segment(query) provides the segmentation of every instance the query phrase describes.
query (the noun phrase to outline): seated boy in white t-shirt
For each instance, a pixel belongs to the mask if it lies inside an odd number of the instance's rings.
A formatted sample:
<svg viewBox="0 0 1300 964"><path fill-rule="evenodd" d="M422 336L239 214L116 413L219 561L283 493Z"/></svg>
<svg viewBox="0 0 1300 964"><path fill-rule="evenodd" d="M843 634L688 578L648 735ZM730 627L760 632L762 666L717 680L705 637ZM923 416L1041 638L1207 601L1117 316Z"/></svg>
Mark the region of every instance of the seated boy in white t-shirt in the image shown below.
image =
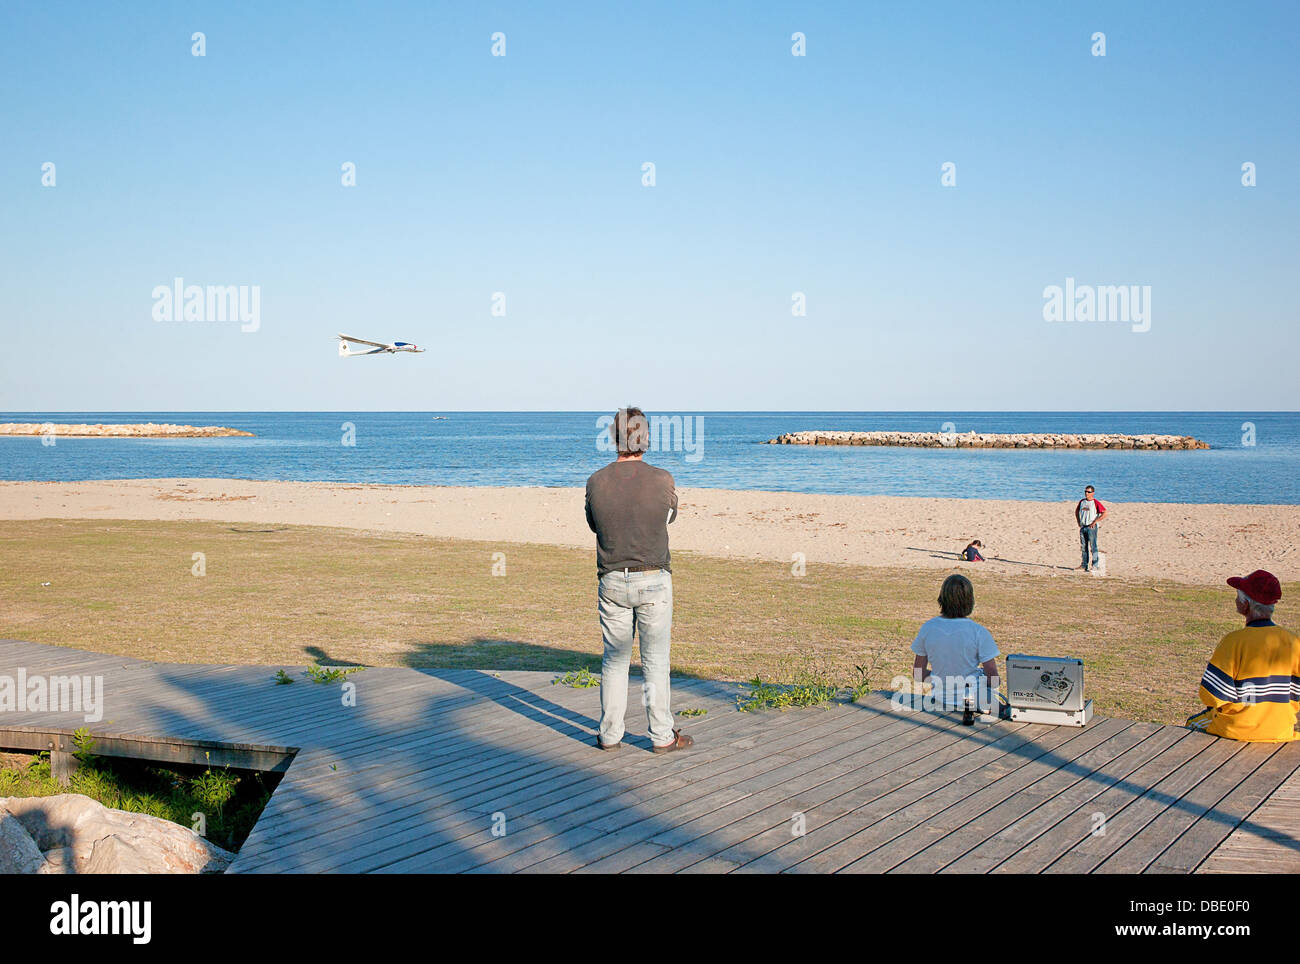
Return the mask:
<svg viewBox="0 0 1300 964"><path fill-rule="evenodd" d="M1000 654L992 636L986 628L969 618L974 608L973 586L965 576L953 573L944 581L938 601L942 613L922 625L911 647L914 654L914 678L919 684L930 679L935 695L946 709L963 709L967 700L987 713L997 713L999 681L996 659Z"/></svg>

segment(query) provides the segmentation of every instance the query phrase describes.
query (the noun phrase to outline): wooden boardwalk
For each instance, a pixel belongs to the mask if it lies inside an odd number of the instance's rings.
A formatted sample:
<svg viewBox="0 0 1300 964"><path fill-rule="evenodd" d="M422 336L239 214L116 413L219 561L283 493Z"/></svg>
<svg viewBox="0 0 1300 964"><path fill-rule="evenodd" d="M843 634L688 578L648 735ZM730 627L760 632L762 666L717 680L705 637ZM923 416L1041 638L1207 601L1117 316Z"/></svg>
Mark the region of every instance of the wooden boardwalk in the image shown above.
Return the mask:
<svg viewBox="0 0 1300 964"><path fill-rule="evenodd" d="M106 708L103 721L87 724L77 712L0 713L0 747L63 746L72 730L85 725L104 746L171 759L225 748L227 761L256 759L287 772L229 872L1019 872L1186 873L1201 870L1300 871L1300 826L1289 817L1300 794L1300 747L1238 744L1174 727L1098 717L1084 730L1005 722L963 728L953 715L894 713L883 695L829 708L750 714L734 710L735 685L693 680L674 680L674 708L709 710L681 722L699 741L691 752L651 755L633 681L627 745L611 754L593 748L599 692L552 685L553 673L373 668L354 675L356 706L344 706L339 684L316 685L301 676L302 667L283 667L298 683L273 685L274 666L162 664L38 644L0 640L0 675L102 675Z"/></svg>

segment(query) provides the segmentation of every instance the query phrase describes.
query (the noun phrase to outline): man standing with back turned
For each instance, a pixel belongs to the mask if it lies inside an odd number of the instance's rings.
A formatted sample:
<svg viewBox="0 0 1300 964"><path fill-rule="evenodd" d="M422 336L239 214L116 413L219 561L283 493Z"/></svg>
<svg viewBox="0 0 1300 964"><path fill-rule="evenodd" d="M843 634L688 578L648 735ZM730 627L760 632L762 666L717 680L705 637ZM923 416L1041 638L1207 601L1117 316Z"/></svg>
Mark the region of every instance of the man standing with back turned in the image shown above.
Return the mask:
<svg viewBox="0 0 1300 964"><path fill-rule="evenodd" d="M634 632L639 639L643 678L643 701L647 710L650 739L657 754L691 747L694 739L673 728L669 685L672 608L672 585L667 527L676 517L678 503L672 474L642 461L649 439L647 418L639 408L630 407L617 412L609 429L618 453L617 460L592 474L586 485L586 518L597 538L598 608L603 640L600 725L596 743L603 750L617 750L621 745L627 701L628 679Z"/></svg>

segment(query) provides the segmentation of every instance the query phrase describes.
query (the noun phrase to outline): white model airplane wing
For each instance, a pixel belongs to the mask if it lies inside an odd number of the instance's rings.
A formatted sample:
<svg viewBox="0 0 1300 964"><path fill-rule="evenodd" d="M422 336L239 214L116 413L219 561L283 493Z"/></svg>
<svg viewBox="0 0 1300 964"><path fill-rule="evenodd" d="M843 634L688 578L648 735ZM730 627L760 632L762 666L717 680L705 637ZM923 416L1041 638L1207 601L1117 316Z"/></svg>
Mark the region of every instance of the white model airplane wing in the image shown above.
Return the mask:
<svg viewBox="0 0 1300 964"><path fill-rule="evenodd" d="M376 342L339 334L338 339L345 342L361 344L372 346L376 348L385 349L391 347L389 344Z"/></svg>

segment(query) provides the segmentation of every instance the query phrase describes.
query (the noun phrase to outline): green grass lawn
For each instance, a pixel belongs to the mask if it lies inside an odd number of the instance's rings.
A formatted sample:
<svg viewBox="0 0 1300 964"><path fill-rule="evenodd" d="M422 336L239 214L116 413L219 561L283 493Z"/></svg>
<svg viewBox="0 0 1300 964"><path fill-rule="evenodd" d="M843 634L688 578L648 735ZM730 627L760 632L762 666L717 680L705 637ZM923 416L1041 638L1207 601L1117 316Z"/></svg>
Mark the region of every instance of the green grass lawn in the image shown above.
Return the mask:
<svg viewBox="0 0 1300 964"><path fill-rule="evenodd" d="M329 664L567 670L598 667L601 644L596 618L594 550L464 541L324 528L221 523L43 520L0 523L0 636L173 662ZM748 562L674 553L674 672L726 680L790 678L813 663L849 686L855 665L877 659L871 685L883 689L894 675L910 673L909 645L919 623L937 613L936 596L945 572L809 565L805 576L793 577L788 562ZM994 575L966 566L976 588L976 618L990 629L1003 652L1084 658L1089 692L1100 714L1163 722L1181 722L1198 707L1195 693L1206 661L1221 635L1239 626L1231 590L1075 576ZM192 575L196 551L205 554L206 575ZM492 575L497 552L505 553L505 575Z"/></svg>

